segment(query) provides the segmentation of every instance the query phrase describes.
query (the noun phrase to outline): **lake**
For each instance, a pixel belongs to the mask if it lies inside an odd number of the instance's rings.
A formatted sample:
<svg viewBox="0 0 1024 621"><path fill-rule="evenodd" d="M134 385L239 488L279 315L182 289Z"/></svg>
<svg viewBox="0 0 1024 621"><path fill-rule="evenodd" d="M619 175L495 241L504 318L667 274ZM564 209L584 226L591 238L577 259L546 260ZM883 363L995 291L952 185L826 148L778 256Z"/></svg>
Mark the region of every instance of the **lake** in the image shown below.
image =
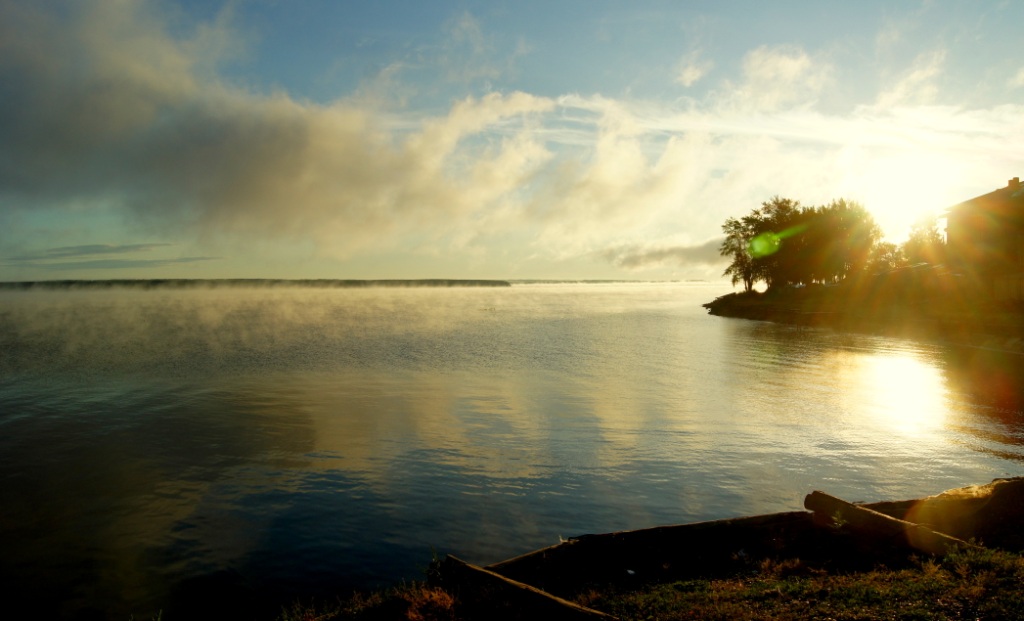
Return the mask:
<svg viewBox="0 0 1024 621"><path fill-rule="evenodd" d="M273 617L285 603L419 578L434 553L486 564L582 534L800 509L805 495L816 488L853 501L910 498L1024 473L1019 357L1003 356L985 370L973 364L992 353L927 343L707 316L700 304L732 290L719 284L655 283L516 284L509 288L87 290L0 292L0 588L11 609L24 602L45 618L146 619L162 609L164 619Z"/></svg>

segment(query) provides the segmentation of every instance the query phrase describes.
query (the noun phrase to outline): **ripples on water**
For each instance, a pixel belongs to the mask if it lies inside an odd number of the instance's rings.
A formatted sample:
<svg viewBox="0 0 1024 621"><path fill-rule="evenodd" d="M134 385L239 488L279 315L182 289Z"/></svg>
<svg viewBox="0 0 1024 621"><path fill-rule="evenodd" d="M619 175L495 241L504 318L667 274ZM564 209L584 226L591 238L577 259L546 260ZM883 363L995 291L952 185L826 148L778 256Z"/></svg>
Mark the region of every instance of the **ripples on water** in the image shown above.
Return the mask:
<svg viewBox="0 0 1024 621"><path fill-rule="evenodd" d="M282 602L419 577L433 549L485 564L558 541L558 537L801 508L803 495L817 488L854 500L913 497L1020 473L1024 451L1019 406L1020 359L1007 356L980 371L965 362L982 354L901 340L710 317L698 305L726 291L716 285L517 285L510 289L94 291L0 293L0 543L5 551L0 582L8 601L43 602L65 617L140 618L162 608L167 618L194 618L203 595L211 592L231 616L273 615Z"/></svg>

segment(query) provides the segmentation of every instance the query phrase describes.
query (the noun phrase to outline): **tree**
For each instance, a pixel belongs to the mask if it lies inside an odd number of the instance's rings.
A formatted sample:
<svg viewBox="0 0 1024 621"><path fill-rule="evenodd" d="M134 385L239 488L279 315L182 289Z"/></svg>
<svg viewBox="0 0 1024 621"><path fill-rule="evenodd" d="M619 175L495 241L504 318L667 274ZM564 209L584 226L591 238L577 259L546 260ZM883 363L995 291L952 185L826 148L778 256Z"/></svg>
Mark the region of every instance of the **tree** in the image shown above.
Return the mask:
<svg viewBox="0 0 1024 621"><path fill-rule="evenodd" d="M941 231L936 216L928 216L919 220L912 226L910 236L902 246L903 252L910 264L922 263L939 264L945 261L945 237Z"/></svg>
<svg viewBox="0 0 1024 621"><path fill-rule="evenodd" d="M870 260L872 250L881 236L881 231L871 215L863 206L856 202L840 199L832 201L829 205L818 208L813 228L823 239L822 243L815 248L816 253L807 258L811 263L818 266L817 279L823 282L834 282L845 278L866 268Z"/></svg>
<svg viewBox="0 0 1024 621"><path fill-rule="evenodd" d="M873 273L878 273L887 272L907 265L907 260L903 252L903 248L891 242L879 242L874 246L869 260L867 269Z"/></svg>
<svg viewBox="0 0 1024 621"><path fill-rule="evenodd" d="M733 259L723 275L731 276L733 285L742 281L747 292L759 281L765 282L769 290L779 286L820 282L836 282L864 269L869 263L872 249L880 236L879 228L865 208L857 203L841 199L820 207L801 208L797 201L775 196L741 219L729 218L723 226L726 237L720 248L720 253Z"/></svg>
<svg viewBox="0 0 1024 621"><path fill-rule="evenodd" d="M756 280L763 280L770 291L774 287L800 281L799 248L799 236L804 230L799 202L775 196L768 201L763 202L760 208L755 210L745 219L754 232L750 245L750 252L754 260L754 272Z"/></svg>
<svg viewBox="0 0 1024 621"><path fill-rule="evenodd" d="M733 260L723 273L723 276L731 276L731 283L734 287L738 282L743 282L745 292L751 292L755 281L755 275L753 259L749 251L750 242L753 236L753 232L747 221L734 218L728 218L722 228L726 236L720 247L719 251L722 256L731 256Z"/></svg>

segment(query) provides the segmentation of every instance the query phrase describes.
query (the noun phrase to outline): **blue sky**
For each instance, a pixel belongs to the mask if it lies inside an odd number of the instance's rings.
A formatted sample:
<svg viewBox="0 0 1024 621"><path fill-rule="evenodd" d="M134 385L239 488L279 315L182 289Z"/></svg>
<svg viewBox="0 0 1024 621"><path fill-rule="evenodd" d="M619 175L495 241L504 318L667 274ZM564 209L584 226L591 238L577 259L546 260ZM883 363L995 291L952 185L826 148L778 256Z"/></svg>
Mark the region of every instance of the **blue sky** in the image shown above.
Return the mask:
<svg viewBox="0 0 1024 621"><path fill-rule="evenodd" d="M866 205L892 241L900 241L916 218L1001 186L1024 170L1024 45L1021 6L1011 2L407 2L91 0L39 2L0 0L0 280L84 278L504 278L717 279L725 266L716 251L722 223L779 194L813 206L844 197Z"/></svg>

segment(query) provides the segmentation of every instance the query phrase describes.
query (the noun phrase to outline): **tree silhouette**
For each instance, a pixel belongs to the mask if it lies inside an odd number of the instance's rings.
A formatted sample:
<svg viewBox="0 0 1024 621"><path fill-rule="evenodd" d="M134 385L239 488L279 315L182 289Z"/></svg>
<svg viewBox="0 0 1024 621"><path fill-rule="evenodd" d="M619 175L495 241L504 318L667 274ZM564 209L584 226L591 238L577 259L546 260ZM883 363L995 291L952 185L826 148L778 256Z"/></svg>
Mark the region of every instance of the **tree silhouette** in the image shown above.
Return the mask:
<svg viewBox="0 0 1024 621"><path fill-rule="evenodd" d="M872 250L880 236L879 228L865 208L857 203L843 199L835 200L826 206L801 208L797 201L775 196L741 219L729 218L723 226L726 237L719 252L734 259L722 275L731 275L733 286L742 280L746 291L751 291L755 282L764 281L769 291L780 286L819 283L833 283L864 270L871 260Z"/></svg>
<svg viewBox="0 0 1024 621"><path fill-rule="evenodd" d="M756 273L766 284L768 289L778 286L800 282L802 278L799 256L804 226L801 210L797 201L774 196L769 201L763 202L761 208L754 210L756 235L754 240L756 265Z"/></svg>
<svg viewBox="0 0 1024 621"><path fill-rule="evenodd" d="M722 227L726 237L720 247L719 251L722 256L731 256L733 260L723 273L723 276L731 276L731 283L734 287L738 282L743 282L745 292L751 292L755 281L755 271L753 259L749 250L750 243L754 234L747 217L740 221L735 218L728 218Z"/></svg>
<svg viewBox="0 0 1024 621"><path fill-rule="evenodd" d="M839 199L815 210L815 216L809 227L815 234L815 238L820 241L806 259L812 265L816 266L815 280L821 282L836 282L845 278L852 273L860 272L868 265L872 250L881 235L879 228L871 216L863 206L855 202Z"/></svg>
<svg viewBox="0 0 1024 621"><path fill-rule="evenodd" d="M919 220L912 226L910 236L902 246L903 252L910 264L922 263L939 264L945 261L945 237L941 231L936 216L929 216Z"/></svg>
<svg viewBox="0 0 1024 621"><path fill-rule="evenodd" d="M906 266L908 262L904 254L902 247L890 242L878 242L872 250L867 269L873 273L881 273L886 272Z"/></svg>

